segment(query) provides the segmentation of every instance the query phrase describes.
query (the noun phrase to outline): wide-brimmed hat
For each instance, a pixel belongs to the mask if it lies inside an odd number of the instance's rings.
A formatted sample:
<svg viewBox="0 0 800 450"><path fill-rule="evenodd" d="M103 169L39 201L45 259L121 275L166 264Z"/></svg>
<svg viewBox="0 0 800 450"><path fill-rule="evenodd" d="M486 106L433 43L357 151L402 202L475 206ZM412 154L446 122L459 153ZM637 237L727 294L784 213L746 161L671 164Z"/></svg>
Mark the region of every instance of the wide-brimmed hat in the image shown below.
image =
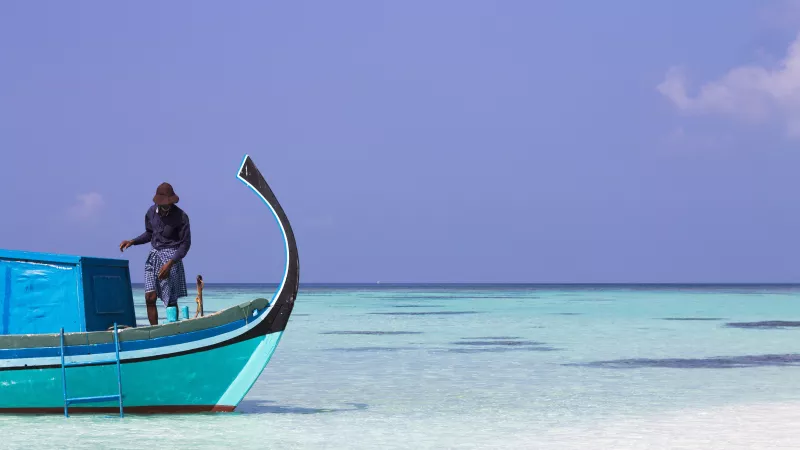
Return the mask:
<svg viewBox="0 0 800 450"><path fill-rule="evenodd" d="M156 193L153 199L154 203L160 206L170 205L179 202L179 197L175 193L172 186L168 183L164 182L159 185L156 191Z"/></svg>

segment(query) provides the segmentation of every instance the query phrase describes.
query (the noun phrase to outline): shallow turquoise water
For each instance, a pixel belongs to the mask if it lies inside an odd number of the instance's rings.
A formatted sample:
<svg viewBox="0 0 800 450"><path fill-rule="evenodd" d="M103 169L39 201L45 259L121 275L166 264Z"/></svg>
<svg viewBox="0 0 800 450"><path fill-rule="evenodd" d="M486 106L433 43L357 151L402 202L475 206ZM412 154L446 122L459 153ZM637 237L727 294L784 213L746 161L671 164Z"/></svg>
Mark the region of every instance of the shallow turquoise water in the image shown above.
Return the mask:
<svg viewBox="0 0 800 450"><path fill-rule="evenodd" d="M754 405L800 404L800 342L800 328L741 328L725 324L777 320L800 321L800 287L420 287L309 287L301 289L289 326L273 359L235 414L111 418L107 417L0 417L1 447L22 448L32 445L62 448L140 448L148 444L176 448L216 448L233 445L242 448L551 448L586 448L595 432L617 424L662 417ZM273 286L207 286L206 311L213 311L260 296L271 297ZM619 442L657 448L668 432L681 433L672 426L636 437L617 436ZM142 289L134 290L140 324L146 324ZM737 426L732 417L729 430L719 427L720 438L696 446L707 449ZM194 296L182 300L194 315Z"/></svg>

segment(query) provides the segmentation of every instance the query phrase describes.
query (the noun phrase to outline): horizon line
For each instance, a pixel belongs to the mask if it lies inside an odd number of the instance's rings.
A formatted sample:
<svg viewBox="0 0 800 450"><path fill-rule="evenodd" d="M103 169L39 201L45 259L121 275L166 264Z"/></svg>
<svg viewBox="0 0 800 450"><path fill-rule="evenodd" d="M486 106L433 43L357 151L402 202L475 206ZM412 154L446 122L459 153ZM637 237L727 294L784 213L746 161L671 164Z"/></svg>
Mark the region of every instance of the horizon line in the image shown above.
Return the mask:
<svg viewBox="0 0 800 450"><path fill-rule="evenodd" d="M768 285L779 286L800 286L800 281L790 282L778 282L771 282L379 282L301 282L300 285L315 286L424 286L446 286L450 285L457 286L605 286L635 286L639 285L650 286L764 286ZM276 285L280 282L226 282L205 282L205 285ZM132 285L144 285L144 282L131 282ZM187 282L187 285L193 284Z"/></svg>

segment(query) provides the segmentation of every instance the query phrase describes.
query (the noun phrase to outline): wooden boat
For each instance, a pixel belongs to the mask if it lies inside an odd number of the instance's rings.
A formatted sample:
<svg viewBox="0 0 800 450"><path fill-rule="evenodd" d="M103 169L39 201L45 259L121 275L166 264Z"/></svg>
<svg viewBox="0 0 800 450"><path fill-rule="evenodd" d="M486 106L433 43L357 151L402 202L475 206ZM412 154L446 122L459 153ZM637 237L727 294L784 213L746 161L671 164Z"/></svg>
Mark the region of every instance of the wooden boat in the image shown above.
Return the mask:
<svg viewBox="0 0 800 450"><path fill-rule="evenodd" d="M271 299L258 298L205 317L136 328L127 260L104 259L0 250L0 299L3 317L0 327L0 413L64 413L87 412L165 413L232 412L251 388L266 366L280 341L293 308L299 285L299 260L295 239L288 220L277 199L250 157L246 155L236 176L269 207L283 235L286 261L282 280Z"/></svg>

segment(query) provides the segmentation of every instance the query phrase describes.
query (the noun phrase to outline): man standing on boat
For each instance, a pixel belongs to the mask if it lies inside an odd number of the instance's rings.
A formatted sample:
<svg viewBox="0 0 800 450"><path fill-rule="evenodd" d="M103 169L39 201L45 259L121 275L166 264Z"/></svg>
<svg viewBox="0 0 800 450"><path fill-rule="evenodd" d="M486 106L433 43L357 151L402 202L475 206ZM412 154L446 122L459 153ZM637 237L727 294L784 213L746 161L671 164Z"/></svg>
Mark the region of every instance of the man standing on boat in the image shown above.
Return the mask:
<svg viewBox="0 0 800 450"><path fill-rule="evenodd" d="M132 240L123 241L120 245L120 252L130 247L150 242L152 247L145 264L145 296L148 318L151 325L158 325L158 312L155 299L160 298L166 307L177 307L179 298L188 296L186 279L182 260L189 251L191 244L191 235L188 215L175 204L180 200L169 183L162 183L157 189L153 199L154 205L149 208L145 216L145 232Z"/></svg>

